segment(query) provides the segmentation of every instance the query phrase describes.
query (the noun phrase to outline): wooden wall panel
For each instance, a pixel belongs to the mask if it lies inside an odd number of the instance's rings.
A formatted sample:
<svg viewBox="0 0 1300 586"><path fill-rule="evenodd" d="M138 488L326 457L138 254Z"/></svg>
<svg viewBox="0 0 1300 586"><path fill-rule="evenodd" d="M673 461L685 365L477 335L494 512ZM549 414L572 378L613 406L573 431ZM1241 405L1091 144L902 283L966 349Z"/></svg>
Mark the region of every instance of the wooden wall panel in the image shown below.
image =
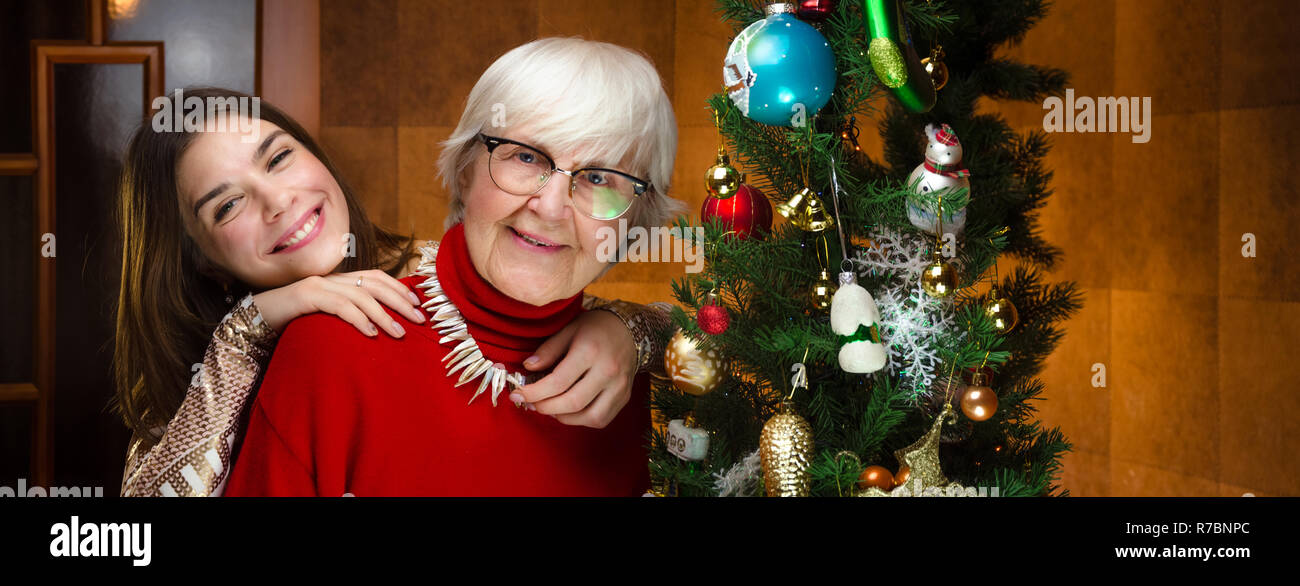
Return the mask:
<svg viewBox="0 0 1300 586"><path fill-rule="evenodd" d="M314 135L320 132L320 99L321 93L320 70L320 0L261 0L260 70L259 74L260 96L265 100L281 108Z"/></svg>
<svg viewBox="0 0 1300 586"><path fill-rule="evenodd" d="M1283 1L1248 3L1061 0L1009 55L1030 62L1061 66L1071 72L1076 96L1144 96L1152 98L1151 141L1135 144L1123 134L1054 134L1047 167L1054 170L1055 195L1042 215L1045 238L1062 246L1066 256L1052 278L1078 281L1087 287L1086 309L1067 325L1065 341L1046 363L1043 420L1076 441L1076 453L1066 459L1065 486L1078 496L1300 496L1300 475L1290 456L1300 445L1300 408L1285 381L1300 377L1300 365L1283 355L1288 346L1277 338L1299 309L1288 227L1300 220L1291 161L1262 165L1298 132L1293 103L1300 94L1300 80L1285 73L1290 64L1264 65L1257 56L1295 44L1293 6ZM1043 110L1036 105L987 103L987 110L1004 114L1021 132L1041 129ZM1241 257L1242 233L1253 232L1262 244L1256 258ZM1107 365L1108 387L1095 389L1090 383L1092 364ZM1196 63L1173 66L1177 55L1197 55Z"/></svg>

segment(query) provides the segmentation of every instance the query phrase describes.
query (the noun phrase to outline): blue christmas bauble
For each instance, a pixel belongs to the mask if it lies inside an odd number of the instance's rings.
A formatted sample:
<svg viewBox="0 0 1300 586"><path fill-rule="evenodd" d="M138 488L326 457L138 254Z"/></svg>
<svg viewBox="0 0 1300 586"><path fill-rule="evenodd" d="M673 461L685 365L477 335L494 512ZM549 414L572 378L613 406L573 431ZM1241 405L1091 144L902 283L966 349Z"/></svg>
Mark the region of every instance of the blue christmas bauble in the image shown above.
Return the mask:
<svg viewBox="0 0 1300 586"><path fill-rule="evenodd" d="M771 10L769 16L748 26L732 41L724 62L724 78L730 98L743 113L752 119L769 125L782 126L802 125L829 102L836 80L834 55L826 39L814 28L790 13Z"/></svg>

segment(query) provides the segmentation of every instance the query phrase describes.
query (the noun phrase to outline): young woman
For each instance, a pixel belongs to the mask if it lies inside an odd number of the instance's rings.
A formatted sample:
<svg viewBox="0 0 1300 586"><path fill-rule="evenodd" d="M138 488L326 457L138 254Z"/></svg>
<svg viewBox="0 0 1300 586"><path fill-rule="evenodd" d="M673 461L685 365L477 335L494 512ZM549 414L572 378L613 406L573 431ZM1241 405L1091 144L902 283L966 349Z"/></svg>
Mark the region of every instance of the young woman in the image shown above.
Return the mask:
<svg viewBox="0 0 1300 586"><path fill-rule="evenodd" d="M119 219L124 244L115 354L116 406L133 433L122 489L122 495L220 495L233 463L248 404L280 331L295 317L320 311L338 316L368 337L404 337L406 328L385 309L416 325L425 322L416 297L396 279L414 268L413 241L374 225L315 140L284 113L263 101L259 119L252 121L254 142L235 132L157 132L146 122L134 135L127 150L119 193ZM629 395L634 372L658 351L645 342L660 338L646 333L663 325L663 314L616 302L588 314L548 340L528 365L533 372L550 367L563 354L556 371L579 372L584 384L553 375L527 386L570 395L576 408L556 416L564 423L603 427L626 401L607 398ZM186 96L200 99L241 97L233 91L205 88L186 91ZM639 324L642 331L629 336L627 323Z"/></svg>

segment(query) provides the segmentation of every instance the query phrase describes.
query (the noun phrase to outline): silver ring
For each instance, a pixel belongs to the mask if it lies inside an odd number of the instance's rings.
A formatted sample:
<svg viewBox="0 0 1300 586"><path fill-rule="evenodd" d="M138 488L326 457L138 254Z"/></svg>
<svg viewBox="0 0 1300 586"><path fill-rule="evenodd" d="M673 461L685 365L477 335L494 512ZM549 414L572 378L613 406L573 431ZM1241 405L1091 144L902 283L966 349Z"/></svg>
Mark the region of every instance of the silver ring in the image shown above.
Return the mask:
<svg viewBox="0 0 1300 586"><path fill-rule="evenodd" d="M362 287L362 285L363 277L358 277L358 278L355 284L358 288Z"/></svg>

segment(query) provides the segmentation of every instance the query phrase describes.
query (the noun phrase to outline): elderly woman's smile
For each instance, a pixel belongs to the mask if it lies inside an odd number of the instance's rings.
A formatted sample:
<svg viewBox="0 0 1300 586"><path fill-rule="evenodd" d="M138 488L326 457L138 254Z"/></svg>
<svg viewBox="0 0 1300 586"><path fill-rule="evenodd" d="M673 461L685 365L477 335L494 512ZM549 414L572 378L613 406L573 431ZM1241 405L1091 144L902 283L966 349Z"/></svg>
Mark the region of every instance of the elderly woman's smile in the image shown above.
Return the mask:
<svg viewBox="0 0 1300 586"><path fill-rule="evenodd" d="M511 227L512 232L522 241L526 248L549 253L557 251L565 245L550 241L530 233Z"/></svg>

